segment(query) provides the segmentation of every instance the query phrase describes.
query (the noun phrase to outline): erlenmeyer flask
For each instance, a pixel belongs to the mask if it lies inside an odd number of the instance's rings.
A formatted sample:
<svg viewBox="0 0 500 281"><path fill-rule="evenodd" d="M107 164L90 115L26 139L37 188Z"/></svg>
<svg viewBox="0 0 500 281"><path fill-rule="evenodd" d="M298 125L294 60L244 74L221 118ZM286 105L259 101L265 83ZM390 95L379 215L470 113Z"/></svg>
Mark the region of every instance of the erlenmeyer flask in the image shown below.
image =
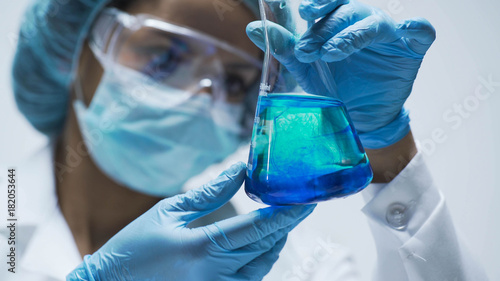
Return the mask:
<svg viewBox="0 0 500 281"><path fill-rule="evenodd" d="M373 174L366 155L342 101L335 99L337 88L328 65L324 62L318 61L313 63L311 68L317 72L308 75L317 75L322 85L315 85L314 89L304 83L305 79L297 76L278 61L275 57L293 54L293 44L284 45L285 39L275 37L281 34L276 32L276 25L288 30L295 38L299 38L307 28L308 23L301 19L298 13L298 6L302 0L260 0L261 15L265 33L266 47L262 77L245 183L245 190L249 197L258 202L273 205L305 204L352 195L364 189L372 180Z"/></svg>

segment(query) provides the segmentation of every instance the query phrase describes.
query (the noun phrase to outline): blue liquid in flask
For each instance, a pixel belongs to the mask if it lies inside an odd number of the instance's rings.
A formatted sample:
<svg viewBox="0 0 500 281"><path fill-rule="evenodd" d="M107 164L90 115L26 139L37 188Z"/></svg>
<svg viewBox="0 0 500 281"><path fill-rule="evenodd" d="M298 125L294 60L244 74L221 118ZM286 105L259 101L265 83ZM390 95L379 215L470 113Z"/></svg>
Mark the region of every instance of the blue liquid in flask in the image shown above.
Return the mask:
<svg viewBox="0 0 500 281"><path fill-rule="evenodd" d="M245 184L245 190L248 196L255 201L271 205L283 205L306 204L349 196L362 190L371 182L373 175L367 156L349 119L345 106L341 101L326 97L298 94L270 94L266 96L260 96L257 115L254 126Z"/></svg>

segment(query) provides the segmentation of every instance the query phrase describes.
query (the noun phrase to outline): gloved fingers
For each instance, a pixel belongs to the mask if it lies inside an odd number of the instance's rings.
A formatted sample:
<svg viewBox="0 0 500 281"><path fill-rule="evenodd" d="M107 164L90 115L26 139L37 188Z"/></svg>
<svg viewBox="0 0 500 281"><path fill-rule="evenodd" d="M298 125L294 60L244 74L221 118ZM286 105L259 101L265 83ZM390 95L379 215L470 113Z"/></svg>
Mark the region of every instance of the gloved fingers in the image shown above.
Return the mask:
<svg viewBox="0 0 500 281"><path fill-rule="evenodd" d="M266 252L262 254L241 268L240 268L235 276L236 280L262 280L264 276L268 274L279 257L280 253L284 247L287 239L287 235L286 235L276 242L274 246Z"/></svg>
<svg viewBox="0 0 500 281"><path fill-rule="evenodd" d="M246 30L247 35L252 42L259 48L263 51L267 50L266 49L265 44L265 36L264 31L263 22L259 20L260 21L255 21L251 22L247 25Z"/></svg>
<svg viewBox="0 0 500 281"><path fill-rule="evenodd" d="M336 35L323 45L320 52L321 54L321 59L327 62L341 61L348 57L352 54L373 44L378 43L388 43L396 41L401 38L396 34L396 28L394 22L388 16L380 14L374 14L348 27Z"/></svg>
<svg viewBox="0 0 500 281"><path fill-rule="evenodd" d="M305 219L307 217L303 217L291 225L288 226L276 231L257 241L232 251L228 254L237 258L244 264L246 264L269 250L274 247L276 243L284 237Z"/></svg>
<svg viewBox="0 0 500 281"><path fill-rule="evenodd" d="M355 12L352 5L343 5L333 12L312 25L302 36L295 46L295 54L298 60L304 63L310 63L319 59L320 57L320 49L328 40L352 24L362 19L359 13Z"/></svg>
<svg viewBox="0 0 500 281"><path fill-rule="evenodd" d="M298 61L294 53L295 39L292 33L291 33L283 27L273 22L267 22L267 28L270 41L270 50L272 51L272 55L291 72L296 74L307 73L304 69L309 67L309 66ZM254 44L262 50L265 51L265 35L262 21L254 21L247 25L246 31L249 38Z"/></svg>
<svg viewBox="0 0 500 281"><path fill-rule="evenodd" d="M302 18L308 21L311 21L323 17L336 9L341 5L349 3L349 0L303 0L299 7L299 13Z"/></svg>
<svg viewBox="0 0 500 281"><path fill-rule="evenodd" d="M315 74L311 70L311 65L302 63L296 58L294 51L295 41L293 34L278 24L271 22L267 22L267 29L269 37L269 42L271 53L291 74L294 75L305 91L308 91L312 87L310 81L311 81L310 76ZM261 21L254 21L247 25L247 33L252 42L265 51L265 35L264 28Z"/></svg>
<svg viewBox="0 0 500 281"><path fill-rule="evenodd" d="M166 203L162 206L165 212L177 212L178 219L186 224L215 210L229 201L239 189L243 183L245 175L246 166L242 161L233 165L222 173L217 178L197 189L191 190L184 194L163 200Z"/></svg>
<svg viewBox="0 0 500 281"><path fill-rule="evenodd" d="M237 262L228 265L230 271L235 272L239 271L243 267L270 250L275 247L276 243L286 237L288 233L300 223L299 221L293 225L289 226L267 236L256 242L237 249L228 251L226 250L222 251L220 254L223 258L232 260Z"/></svg>
<svg viewBox="0 0 500 281"><path fill-rule="evenodd" d="M295 45L295 39L292 33L282 26L272 22L267 21L267 28L270 41L270 49L274 57L279 60L284 59L289 59L293 57L293 49ZM255 21L248 24L246 28L247 35L252 42L262 50L265 51L265 36L264 27L261 21Z"/></svg>
<svg viewBox="0 0 500 281"><path fill-rule="evenodd" d="M88 276L88 273L85 265L83 261L80 265L67 275L65 280L68 281L80 281L91 280L95 277L91 276Z"/></svg>
<svg viewBox="0 0 500 281"><path fill-rule="evenodd" d="M284 228L284 233L287 233L287 227L293 227L299 222L309 215L314 209L316 205L297 205L299 206L271 207L257 210L245 215L241 215L218 222L202 228L206 235L216 246L225 250L235 250L256 242Z"/></svg>
<svg viewBox="0 0 500 281"><path fill-rule="evenodd" d="M436 38L436 32L434 28L430 22L423 18L413 18L401 22L396 26L397 32L400 36L405 38L408 45L413 51L419 54L424 55L430 47Z"/></svg>

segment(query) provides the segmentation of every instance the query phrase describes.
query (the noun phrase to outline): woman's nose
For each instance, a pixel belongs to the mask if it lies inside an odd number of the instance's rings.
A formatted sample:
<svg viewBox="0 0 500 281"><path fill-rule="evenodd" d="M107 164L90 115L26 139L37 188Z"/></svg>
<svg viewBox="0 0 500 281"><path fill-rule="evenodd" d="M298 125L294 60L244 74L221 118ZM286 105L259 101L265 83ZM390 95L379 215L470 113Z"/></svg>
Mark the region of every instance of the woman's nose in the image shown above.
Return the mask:
<svg viewBox="0 0 500 281"><path fill-rule="evenodd" d="M224 93L223 80L225 76L224 68L219 58L215 56L211 56L203 59L198 62L199 64L197 68L196 73L193 77L198 77L199 81L196 86L196 90L192 93L197 94L206 94L210 95L214 98L218 98L218 96Z"/></svg>
<svg viewBox="0 0 500 281"><path fill-rule="evenodd" d="M212 96L214 95L214 82L211 80L213 79L205 78L199 81L198 90L194 93L197 94L208 94Z"/></svg>

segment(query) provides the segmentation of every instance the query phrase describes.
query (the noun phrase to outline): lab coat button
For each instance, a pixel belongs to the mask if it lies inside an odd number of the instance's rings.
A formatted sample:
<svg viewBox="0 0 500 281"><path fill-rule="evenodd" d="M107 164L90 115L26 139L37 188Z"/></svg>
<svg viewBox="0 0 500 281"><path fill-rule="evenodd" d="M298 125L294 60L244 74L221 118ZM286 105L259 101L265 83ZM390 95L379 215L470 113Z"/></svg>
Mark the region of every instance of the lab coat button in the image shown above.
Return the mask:
<svg viewBox="0 0 500 281"><path fill-rule="evenodd" d="M386 215L386 220L391 227L397 230L403 230L406 228L408 221L407 207L404 204L400 203L392 203L388 208Z"/></svg>

